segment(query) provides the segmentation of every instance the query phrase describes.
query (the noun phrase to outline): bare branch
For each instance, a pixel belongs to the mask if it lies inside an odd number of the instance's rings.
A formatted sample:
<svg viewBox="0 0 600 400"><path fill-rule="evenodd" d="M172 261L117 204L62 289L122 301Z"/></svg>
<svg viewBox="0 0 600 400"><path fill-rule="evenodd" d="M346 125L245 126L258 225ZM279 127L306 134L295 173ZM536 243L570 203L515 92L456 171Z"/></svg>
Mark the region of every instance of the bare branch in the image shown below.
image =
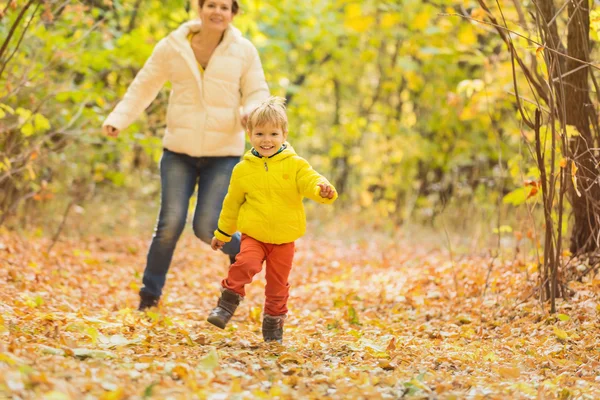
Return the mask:
<svg viewBox="0 0 600 400"><path fill-rule="evenodd" d="M12 26L0 50L0 61L3 55L11 40L11 39L20 23L21 20L25 14L28 9L36 0L29 0L20 12Z"/></svg>
<svg viewBox="0 0 600 400"><path fill-rule="evenodd" d="M592 64L594 63L584 61L576 58L557 50L549 48L538 42L520 33L510 29L497 24L486 21L481 20L467 16L455 13L441 13L438 15L445 16L456 16L467 19L486 25L492 26L494 27L523 38L532 43L546 50L550 51L568 59L570 59L586 65L598 70L600 70L600 65ZM504 41L506 35L502 35Z"/></svg>

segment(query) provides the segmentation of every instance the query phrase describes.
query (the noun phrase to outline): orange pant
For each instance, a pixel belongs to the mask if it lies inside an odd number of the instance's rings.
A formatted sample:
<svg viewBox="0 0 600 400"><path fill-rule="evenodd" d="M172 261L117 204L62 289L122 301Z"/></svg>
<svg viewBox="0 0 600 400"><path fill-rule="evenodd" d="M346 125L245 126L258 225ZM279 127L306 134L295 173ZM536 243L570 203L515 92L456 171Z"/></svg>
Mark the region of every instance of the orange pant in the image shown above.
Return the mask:
<svg viewBox="0 0 600 400"><path fill-rule="evenodd" d="M230 267L227 278L222 281L222 286L245 297L245 285L251 283L254 276L262 270L263 263L266 259L265 314L276 316L287 314L287 302L289 295L289 287L288 278L291 270L295 247L294 242L277 245L261 242L242 233L241 244L241 249L234 264Z"/></svg>

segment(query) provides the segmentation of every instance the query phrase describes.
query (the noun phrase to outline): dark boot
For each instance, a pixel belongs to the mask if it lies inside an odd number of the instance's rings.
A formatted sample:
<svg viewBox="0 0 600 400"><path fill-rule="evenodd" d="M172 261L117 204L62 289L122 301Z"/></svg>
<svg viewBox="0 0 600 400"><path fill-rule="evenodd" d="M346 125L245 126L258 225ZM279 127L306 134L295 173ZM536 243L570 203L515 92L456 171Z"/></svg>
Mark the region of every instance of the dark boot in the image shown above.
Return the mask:
<svg viewBox="0 0 600 400"><path fill-rule="evenodd" d="M265 314L263 319L262 330L263 337L265 342L278 341L276 342L282 343L284 321L287 315L273 316Z"/></svg>
<svg viewBox="0 0 600 400"><path fill-rule="evenodd" d="M140 311L145 311L145 310L150 308L155 307L158 305L160 297L155 296L145 292L141 292L139 293L140 297L140 301L138 309Z"/></svg>
<svg viewBox="0 0 600 400"><path fill-rule="evenodd" d="M243 298L242 296L228 289L222 289L221 297L218 301L217 307L212 310L207 319L208 322L222 329L224 329L226 325L229 321Z"/></svg>

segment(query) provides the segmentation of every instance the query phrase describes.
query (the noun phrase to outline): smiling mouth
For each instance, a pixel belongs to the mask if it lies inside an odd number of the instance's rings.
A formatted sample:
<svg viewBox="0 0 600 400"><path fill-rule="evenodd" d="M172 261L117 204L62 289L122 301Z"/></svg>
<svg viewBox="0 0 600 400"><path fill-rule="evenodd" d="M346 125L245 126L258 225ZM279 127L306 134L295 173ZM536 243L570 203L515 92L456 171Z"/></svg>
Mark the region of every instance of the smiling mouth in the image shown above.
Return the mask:
<svg viewBox="0 0 600 400"><path fill-rule="evenodd" d="M266 150L270 150L274 148L274 146L267 147L261 146L260 145L261 149Z"/></svg>

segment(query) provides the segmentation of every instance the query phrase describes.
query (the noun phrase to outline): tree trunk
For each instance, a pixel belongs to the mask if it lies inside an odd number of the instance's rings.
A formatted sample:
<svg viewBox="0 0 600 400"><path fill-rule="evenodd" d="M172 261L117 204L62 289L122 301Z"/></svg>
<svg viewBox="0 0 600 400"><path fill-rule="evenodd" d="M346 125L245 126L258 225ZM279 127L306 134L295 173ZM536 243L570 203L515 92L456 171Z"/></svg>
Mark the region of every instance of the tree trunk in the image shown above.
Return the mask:
<svg viewBox="0 0 600 400"><path fill-rule="evenodd" d="M595 144L595 139L591 129L591 118L595 118L595 111L589 95L589 67L582 68L582 63L569 58L566 63L567 72L577 70L565 76L566 112L566 123L575 127L580 134L570 141L570 148L572 156L578 169L576 173L577 187L571 186L570 193L575 222L571 238L570 250L574 254L593 252L600 248L600 195L599 174L594 150ZM588 63L590 46L589 37L590 22L589 15L589 1L571 0L568 5L570 22L568 30L567 46L569 56Z"/></svg>

